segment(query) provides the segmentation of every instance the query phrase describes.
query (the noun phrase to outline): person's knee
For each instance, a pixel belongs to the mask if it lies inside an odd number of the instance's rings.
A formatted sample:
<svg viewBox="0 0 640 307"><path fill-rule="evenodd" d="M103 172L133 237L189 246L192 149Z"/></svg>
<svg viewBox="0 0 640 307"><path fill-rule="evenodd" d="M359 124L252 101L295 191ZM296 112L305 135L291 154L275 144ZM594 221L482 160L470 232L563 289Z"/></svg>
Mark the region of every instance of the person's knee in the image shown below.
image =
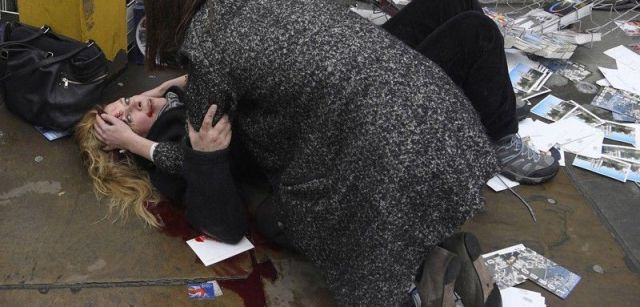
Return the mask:
<svg viewBox="0 0 640 307"><path fill-rule="evenodd" d="M468 11L462 13L455 17L457 21L465 25L465 27L470 27L477 30L488 33L501 35L499 29L496 24L492 19L481 12L473 11Z"/></svg>
<svg viewBox="0 0 640 307"><path fill-rule="evenodd" d="M471 35L474 39L478 40L479 45L488 48L496 46L502 48L503 44L503 37L496 23L489 17L480 12L472 11L467 11L456 16L454 22L458 24L462 31L468 35Z"/></svg>

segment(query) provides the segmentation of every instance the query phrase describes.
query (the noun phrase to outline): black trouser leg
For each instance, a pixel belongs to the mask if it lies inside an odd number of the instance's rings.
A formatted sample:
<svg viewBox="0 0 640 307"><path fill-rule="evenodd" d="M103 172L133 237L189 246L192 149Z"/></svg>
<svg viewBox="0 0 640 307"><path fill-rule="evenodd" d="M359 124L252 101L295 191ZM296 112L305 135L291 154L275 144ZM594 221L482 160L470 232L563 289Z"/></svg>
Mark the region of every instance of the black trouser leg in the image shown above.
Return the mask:
<svg viewBox="0 0 640 307"><path fill-rule="evenodd" d="M460 86L480 116L481 121L490 137L495 140L518 131L518 123L516 115L516 101L513 89L508 74L503 38L494 22L483 14L476 12L464 12L452 18L435 31L416 47L418 51L439 65L456 84Z"/></svg>
<svg viewBox="0 0 640 307"><path fill-rule="evenodd" d="M387 22L394 22L387 27L386 23L382 26L440 66L447 74L463 91L479 114L482 122L489 136L494 140L518 131L518 124L515 111L515 96L509 79L502 36L493 21L478 11L479 7L476 0L458 0L454 1L432 0L415 0ZM443 13L438 13L435 9L444 9ZM412 30L410 26L418 27ZM423 39L416 43L416 39Z"/></svg>
<svg viewBox="0 0 640 307"><path fill-rule="evenodd" d="M473 10L481 12L481 8L477 0L414 0L401 10L389 20L382 25L384 29L410 46L414 48L439 27L451 18L463 12Z"/></svg>

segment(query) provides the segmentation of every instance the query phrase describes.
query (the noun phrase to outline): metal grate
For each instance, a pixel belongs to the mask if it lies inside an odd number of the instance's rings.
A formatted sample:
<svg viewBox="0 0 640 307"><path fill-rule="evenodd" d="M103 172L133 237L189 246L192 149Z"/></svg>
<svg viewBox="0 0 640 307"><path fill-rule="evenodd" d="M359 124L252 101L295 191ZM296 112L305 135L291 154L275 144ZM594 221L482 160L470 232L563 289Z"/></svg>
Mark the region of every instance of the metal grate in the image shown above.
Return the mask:
<svg viewBox="0 0 640 307"><path fill-rule="evenodd" d="M16 3L16 0L0 0L0 19L2 18L4 14L18 15L18 11Z"/></svg>

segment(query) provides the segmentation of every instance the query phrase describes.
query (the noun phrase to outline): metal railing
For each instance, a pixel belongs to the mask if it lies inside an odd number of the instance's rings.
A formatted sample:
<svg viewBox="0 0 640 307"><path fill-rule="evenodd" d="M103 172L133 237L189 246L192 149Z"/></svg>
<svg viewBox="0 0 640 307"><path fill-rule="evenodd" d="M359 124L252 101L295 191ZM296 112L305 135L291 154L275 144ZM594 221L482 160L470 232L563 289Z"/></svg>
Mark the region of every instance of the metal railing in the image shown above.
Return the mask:
<svg viewBox="0 0 640 307"><path fill-rule="evenodd" d="M10 15L14 17L18 15L18 10L16 2L16 0L0 0L0 19L4 18L6 14Z"/></svg>

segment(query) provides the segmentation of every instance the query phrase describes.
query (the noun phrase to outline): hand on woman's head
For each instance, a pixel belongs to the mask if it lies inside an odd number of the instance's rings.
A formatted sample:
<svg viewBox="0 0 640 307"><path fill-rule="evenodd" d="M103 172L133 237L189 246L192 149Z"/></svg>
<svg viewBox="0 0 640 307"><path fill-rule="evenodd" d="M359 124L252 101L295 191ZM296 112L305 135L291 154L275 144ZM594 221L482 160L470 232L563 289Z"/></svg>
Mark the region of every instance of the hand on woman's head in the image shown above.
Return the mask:
<svg viewBox="0 0 640 307"><path fill-rule="evenodd" d="M198 151L211 152L226 149L230 142L232 134L231 129L231 125L228 117L226 114L213 126L213 119L217 109L217 105L211 105L203 120L202 125L199 131L196 131L188 121L189 134L189 138L193 149Z"/></svg>
<svg viewBox="0 0 640 307"><path fill-rule="evenodd" d="M96 120L94 127L95 134L98 139L105 144L104 150L127 149L136 135L126 123L119 119L107 113L96 114Z"/></svg>
<svg viewBox="0 0 640 307"><path fill-rule="evenodd" d="M160 111L166 103L166 99L141 95L137 95L129 98L122 98L106 105L104 109L105 113L119 119L131 127L132 130L137 134L141 136L146 136L154 122L157 118Z"/></svg>

